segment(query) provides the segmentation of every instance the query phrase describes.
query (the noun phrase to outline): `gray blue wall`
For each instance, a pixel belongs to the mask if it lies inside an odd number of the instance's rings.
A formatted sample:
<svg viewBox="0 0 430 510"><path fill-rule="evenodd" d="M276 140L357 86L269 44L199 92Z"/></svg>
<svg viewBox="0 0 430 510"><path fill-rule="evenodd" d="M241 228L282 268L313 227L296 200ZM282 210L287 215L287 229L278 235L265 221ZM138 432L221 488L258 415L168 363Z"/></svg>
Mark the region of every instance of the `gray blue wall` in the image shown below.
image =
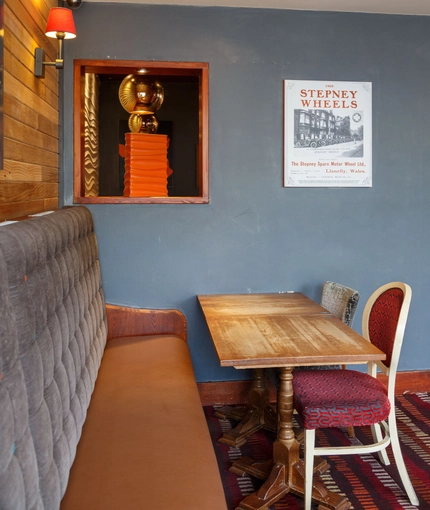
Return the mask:
<svg viewBox="0 0 430 510"><path fill-rule="evenodd" d="M198 293L273 292L296 289L318 300L323 280L336 280L357 289L362 295L354 327L360 332L364 303L375 288L392 280L402 280L412 285L413 297L400 370L430 369L428 293L430 280L429 257L430 189L430 18L420 17L222 8L204 8L85 3L74 14L79 37L65 44L64 99L63 203L72 204L72 58L204 61L210 64L210 205L91 205L98 234L106 298L109 302L134 306L179 308L188 316L189 340L198 381L241 379L250 374L219 367L196 297ZM282 187L283 129L283 79L357 81L373 82L373 187L364 189L296 189Z"/></svg>

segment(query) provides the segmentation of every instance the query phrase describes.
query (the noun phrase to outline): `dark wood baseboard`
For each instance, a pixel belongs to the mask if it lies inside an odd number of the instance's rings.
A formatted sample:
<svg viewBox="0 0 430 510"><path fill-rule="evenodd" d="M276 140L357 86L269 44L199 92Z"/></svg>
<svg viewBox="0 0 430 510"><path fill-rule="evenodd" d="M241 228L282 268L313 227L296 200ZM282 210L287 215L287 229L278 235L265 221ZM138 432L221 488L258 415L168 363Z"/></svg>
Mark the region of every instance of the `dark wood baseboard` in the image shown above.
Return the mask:
<svg viewBox="0 0 430 510"><path fill-rule="evenodd" d="M237 404L246 404L248 393L252 383L252 380L243 380L239 381L225 381L198 383L198 388L203 406L222 404L222 405ZM398 372L396 384L396 394L399 395L406 393L413 393L430 391L430 369L423 371L410 371ZM276 402L276 391L273 385L269 382L270 400ZM382 375L377 376L384 382L386 382L386 377Z"/></svg>

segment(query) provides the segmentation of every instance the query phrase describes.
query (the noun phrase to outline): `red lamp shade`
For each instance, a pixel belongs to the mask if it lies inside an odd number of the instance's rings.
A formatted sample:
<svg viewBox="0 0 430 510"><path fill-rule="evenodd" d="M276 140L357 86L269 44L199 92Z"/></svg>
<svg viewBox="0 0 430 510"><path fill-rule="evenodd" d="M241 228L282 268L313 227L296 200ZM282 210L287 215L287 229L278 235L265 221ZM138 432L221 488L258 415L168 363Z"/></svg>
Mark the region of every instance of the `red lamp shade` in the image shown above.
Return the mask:
<svg viewBox="0 0 430 510"><path fill-rule="evenodd" d="M49 14L45 32L46 36L53 38L57 38L57 32L63 32L65 35L65 39L70 39L76 37L76 31L73 17L71 9L58 7L56 8L51 8Z"/></svg>

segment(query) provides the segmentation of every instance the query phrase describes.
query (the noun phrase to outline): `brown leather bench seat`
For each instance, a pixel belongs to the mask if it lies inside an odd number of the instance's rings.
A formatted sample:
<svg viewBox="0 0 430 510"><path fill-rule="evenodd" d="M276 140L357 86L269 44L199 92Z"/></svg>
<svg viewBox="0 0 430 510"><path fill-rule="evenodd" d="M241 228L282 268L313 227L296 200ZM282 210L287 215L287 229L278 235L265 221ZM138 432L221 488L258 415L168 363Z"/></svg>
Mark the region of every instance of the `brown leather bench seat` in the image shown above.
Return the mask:
<svg viewBox="0 0 430 510"><path fill-rule="evenodd" d="M61 505L61 510L89 509L93 510L118 509L180 509L219 510L226 507L221 485L214 490L219 473L196 386L188 349L184 340L174 336L149 336L113 339L107 344L74 462L71 471L67 489Z"/></svg>

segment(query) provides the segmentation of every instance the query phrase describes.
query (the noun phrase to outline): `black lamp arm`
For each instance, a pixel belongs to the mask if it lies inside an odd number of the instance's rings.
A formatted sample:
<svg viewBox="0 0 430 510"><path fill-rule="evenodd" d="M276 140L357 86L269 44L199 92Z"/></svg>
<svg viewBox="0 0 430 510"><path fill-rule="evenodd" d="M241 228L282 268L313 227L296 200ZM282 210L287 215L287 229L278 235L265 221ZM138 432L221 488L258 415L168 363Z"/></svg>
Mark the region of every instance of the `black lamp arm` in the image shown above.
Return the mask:
<svg viewBox="0 0 430 510"><path fill-rule="evenodd" d="M64 65L63 52L63 43L65 36L65 32L57 32L56 36L58 40L58 57L54 62L44 61L44 52L43 48L36 48L34 56L35 57L34 68L34 74L36 77L40 77L44 78L45 74L45 66L55 66L56 69L63 69Z"/></svg>

